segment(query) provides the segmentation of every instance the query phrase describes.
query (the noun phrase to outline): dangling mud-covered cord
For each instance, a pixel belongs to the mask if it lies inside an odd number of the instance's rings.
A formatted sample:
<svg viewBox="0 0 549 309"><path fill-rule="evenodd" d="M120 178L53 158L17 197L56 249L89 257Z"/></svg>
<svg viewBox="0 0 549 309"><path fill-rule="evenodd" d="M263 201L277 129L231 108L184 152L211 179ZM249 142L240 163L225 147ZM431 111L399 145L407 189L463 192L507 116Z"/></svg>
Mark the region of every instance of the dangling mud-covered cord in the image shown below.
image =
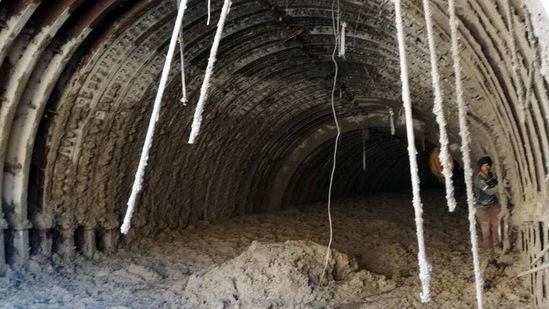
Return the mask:
<svg viewBox="0 0 549 309"><path fill-rule="evenodd" d="M456 201L454 197L454 188L452 178L452 170L448 147L449 142L446 127L446 120L444 116L442 100L443 95L440 84L440 77L438 69L438 65L433 26L432 13L429 2L431 0L423 0L427 30L430 54L431 70L432 80L434 92L434 103L433 112L436 116L436 120L439 127L439 139L440 147L439 159L442 164L442 173L445 179L446 198L450 212L454 211L456 207Z"/></svg>
<svg viewBox="0 0 549 309"><path fill-rule="evenodd" d="M477 299L477 308L483 309L483 290L482 292L483 281L480 270L478 247L478 241L476 231L476 226L474 200L472 180L473 176L471 165L469 143L469 131L466 117L467 109L463 97L463 89L461 77L461 61L459 53L459 44L458 40L459 36L458 28L459 24L456 14L454 0L449 0L450 25L451 29L452 53L454 66L456 97L458 107L460 136L461 138L461 152L463 156L464 170L464 174L466 185L467 205L468 203L470 230L471 240L476 289Z"/></svg>
<svg viewBox="0 0 549 309"><path fill-rule="evenodd" d="M417 163L414 131L408 74L405 46L404 30L401 9L401 0L395 0L395 9L396 25L398 33L398 42L400 58L401 77L402 89L402 98L405 112L408 146L408 152L409 156L411 177L413 193L413 204L415 215L416 229L418 244L419 276L421 281L422 291L420 294L421 301L424 303L430 301L431 297L430 292L430 277L431 267L427 260L426 255L423 227L423 220L422 216L423 212L420 194L418 168Z"/></svg>
<svg viewBox="0 0 549 309"><path fill-rule="evenodd" d="M180 31L187 0L182 0L179 7L174 28L172 34L168 51L161 77L158 91L155 100L154 105L149 124L137 171L135 177L130 197L127 204L128 206L121 229L122 234L127 234L130 228L131 220L133 214L138 193L141 191L143 179L148 160L150 148L151 146L156 124L159 117L161 104L163 95L168 79L170 68L177 43L178 35Z"/></svg>

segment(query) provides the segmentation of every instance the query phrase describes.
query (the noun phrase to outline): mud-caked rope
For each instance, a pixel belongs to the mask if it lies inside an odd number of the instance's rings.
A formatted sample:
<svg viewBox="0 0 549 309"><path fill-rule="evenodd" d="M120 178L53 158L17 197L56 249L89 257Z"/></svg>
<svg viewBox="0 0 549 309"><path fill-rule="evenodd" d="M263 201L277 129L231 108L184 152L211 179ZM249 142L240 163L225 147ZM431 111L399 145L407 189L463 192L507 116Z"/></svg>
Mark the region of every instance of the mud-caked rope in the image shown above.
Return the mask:
<svg viewBox="0 0 549 309"><path fill-rule="evenodd" d="M471 243L471 249L473 257L473 264L475 279L477 306L479 309L483 309L483 281L480 269L478 243L475 214L476 213L472 182L473 176L471 165L469 143L469 131L466 117L467 113L467 108L464 101L463 93L461 60L459 49L459 34L458 30L459 22L455 10L455 0L449 0L449 8L451 35L451 43L455 81L456 97L459 119L459 132L461 139L461 152L463 157L464 169L464 174L466 185L466 192L469 215L468 214Z"/></svg>
<svg viewBox="0 0 549 309"><path fill-rule="evenodd" d="M346 46L346 29L347 25L346 21L341 23L340 36L339 52L338 56L342 58L345 58Z"/></svg>
<svg viewBox="0 0 549 309"><path fill-rule="evenodd" d="M151 147L156 124L159 118L162 99L168 79L171 65L174 56L178 38L180 31L187 0L182 0L179 7L168 50L160 81L159 87L157 92L148 128L137 171L135 177L130 197L127 204L127 209L121 229L122 234L127 234L131 224L131 220L135 207L137 196L141 190L146 167L148 162L150 147Z"/></svg>
<svg viewBox="0 0 549 309"><path fill-rule="evenodd" d="M186 83L185 73L184 56L184 45L182 33L183 30L181 30L181 33L178 40L179 42L180 58L181 66L181 70L182 96L181 100L180 100L183 105L186 105L188 98L187 100Z"/></svg>
<svg viewBox="0 0 549 309"><path fill-rule="evenodd" d="M421 201L420 193L418 169L413 122L411 101L409 84L407 63L405 47L405 42L403 20L401 9L401 0L395 0L395 13L399 52L400 58L401 80L402 86L402 97L406 120L406 126L408 145L408 151L412 184L413 196L413 205L415 214L416 230L418 246L419 277L421 282L422 290L420 294L420 298L423 303L430 301L431 297L430 292L430 277L431 267L427 260L424 237L423 224L423 209Z"/></svg>
<svg viewBox="0 0 549 309"><path fill-rule="evenodd" d="M442 173L444 176L445 181L446 199L450 213L454 211L456 207L456 201L454 197L454 187L452 179L452 166L453 162L450 162L450 157L448 148L449 142L446 127L447 123L444 115L443 106L443 95L440 83L440 76L438 66L434 33L432 13L430 5L430 0L423 0L426 24L430 55L431 71L432 81L434 92L434 101L433 112L436 117L436 121L439 127L439 137L440 149L439 158L443 168Z"/></svg>
<svg viewBox="0 0 549 309"><path fill-rule="evenodd" d="M198 101L194 116L190 135L188 143L192 145L195 141L199 133L202 121L202 115L204 110L204 106L208 96L208 91L211 77L216 59L217 52L222 35L227 15L228 15L231 4L231 0L225 0L221 13L220 18L218 22L217 29L211 49L209 59L200 93L199 101Z"/></svg>

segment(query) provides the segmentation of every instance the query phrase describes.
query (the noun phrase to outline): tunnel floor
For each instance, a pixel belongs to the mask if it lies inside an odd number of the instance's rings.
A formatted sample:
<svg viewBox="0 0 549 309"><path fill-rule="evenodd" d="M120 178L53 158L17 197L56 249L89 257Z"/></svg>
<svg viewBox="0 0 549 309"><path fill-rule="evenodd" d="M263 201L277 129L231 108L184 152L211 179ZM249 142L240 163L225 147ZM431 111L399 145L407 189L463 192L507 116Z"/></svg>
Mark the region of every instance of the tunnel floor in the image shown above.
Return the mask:
<svg viewBox="0 0 549 309"><path fill-rule="evenodd" d="M305 246L315 243L326 246L328 239L328 225L325 202L306 206L300 210L292 209L272 214L259 214L240 217L216 224L201 222L182 231L162 233L154 239L145 239L122 249L113 257L105 257L99 253L91 261L78 256L74 261L66 262L55 256L51 258L34 255L24 271L11 271L8 276L0 279L1 308L190 308L189 298L193 292L184 290L192 274L202 274L213 267L227 262L241 254L255 241L266 243L279 243L291 240L306 240L296 243ZM336 308L470 308L476 305L467 217L464 200L460 198L457 213L448 214L442 191L422 192L425 211L425 236L429 260L433 266L432 281L432 301L424 306L419 301L420 286L417 274L417 246L411 198L408 193L384 195L357 199L338 200L333 206L334 237L333 248L356 260L359 269L349 271L353 279L341 284L333 281L328 303L311 303L307 307L291 298L289 293L276 301L270 308L318 308L326 306ZM531 304L526 282L516 278L516 273L521 270L512 255L495 255L495 261L488 258L489 252L480 251L485 285L485 308L530 308ZM219 278L218 287L201 287L212 290L208 297L215 299L224 287L223 278L230 278L236 286L240 269L234 268L222 276L212 275ZM309 286L276 287L296 293L302 291L313 294L322 290L311 280ZM234 297L243 303L254 291L244 290ZM289 276L275 258L268 267L281 267L280 276ZM298 258L294 261L304 269L313 269L315 265L300 265L308 259ZM257 264L243 264L248 274ZM213 270L223 271L223 265ZM217 307L234 308L230 305Z"/></svg>

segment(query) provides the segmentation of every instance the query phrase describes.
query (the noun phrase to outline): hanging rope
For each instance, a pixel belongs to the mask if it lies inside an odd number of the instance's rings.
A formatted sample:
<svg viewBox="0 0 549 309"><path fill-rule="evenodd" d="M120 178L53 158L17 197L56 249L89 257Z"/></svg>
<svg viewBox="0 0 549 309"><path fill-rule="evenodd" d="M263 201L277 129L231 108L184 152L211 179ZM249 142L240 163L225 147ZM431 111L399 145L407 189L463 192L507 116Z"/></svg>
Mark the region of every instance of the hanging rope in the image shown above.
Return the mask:
<svg viewBox="0 0 549 309"><path fill-rule="evenodd" d="M363 128L362 131L362 149L363 171L366 171L366 143L368 135L368 131L367 128Z"/></svg>
<svg viewBox="0 0 549 309"><path fill-rule="evenodd" d="M418 246L419 276L423 290L420 294L421 301L424 303L430 301L430 275L431 267L427 261L426 254L423 227L423 220L422 216L423 212L420 194L418 168L417 163L412 111L409 84L405 45L403 22L401 10L401 0L395 0L396 25L398 33L398 42L400 58L401 77L402 89L402 98L405 112L410 168L413 192L413 205L415 213L415 219L417 232Z"/></svg>
<svg viewBox="0 0 549 309"><path fill-rule="evenodd" d="M231 3L231 0L225 0L224 3L219 21L217 26L217 30L215 36L212 46L209 59L204 78L198 103L195 112L191 131L189 139L189 144L193 144L195 141L199 133L202 120L202 115L204 108L205 103L207 99L210 80L212 73L214 64L216 60L216 56L219 44L222 34L226 18L228 14Z"/></svg>
<svg viewBox="0 0 549 309"><path fill-rule="evenodd" d="M334 41L335 39L334 48L331 56L334 67L334 79L331 94L331 107L333 116L337 131L334 147L332 170L330 175L330 179L328 191L328 203L327 207L329 223L329 240L327 248L324 267L321 278L323 280L331 255L330 253L333 240L333 228L331 212L331 203L333 182L337 163L337 155L339 140L341 134L341 130L339 124L335 107L335 95L338 73L338 64L335 57L338 46L339 36L338 37L339 13L340 15L339 6L339 0L338 0L334 0L332 4L332 21L334 32ZM334 14L334 6L337 1L337 23Z"/></svg>
<svg viewBox="0 0 549 309"><path fill-rule="evenodd" d="M446 198L450 213L454 211L456 207L456 201L454 197L454 188L452 178L452 167L448 147L449 142L446 127L447 125L443 110L442 90L440 84L440 77L438 69L438 65L433 26L432 13L429 0L423 0L427 30L430 55L432 81L434 92L434 103L433 112L436 116L436 120L439 127L439 142L441 147L440 150L439 159L442 164L442 173L445 180Z"/></svg>
<svg viewBox="0 0 549 309"><path fill-rule="evenodd" d="M184 53L184 46L182 34L183 30L182 28L180 34L178 41L179 41L180 58L181 66L181 70L182 90L182 97L180 101L185 107L187 102L186 81L185 76Z"/></svg>
<svg viewBox="0 0 549 309"><path fill-rule="evenodd" d="M179 48L181 67L181 71L182 93L182 97L180 101L185 107L187 102L186 83L185 73L184 58L184 50L183 31L183 27L181 27L179 34L178 42L179 44ZM181 0L177 0L178 6L181 4Z"/></svg>
<svg viewBox="0 0 549 309"><path fill-rule="evenodd" d="M340 37L340 44L339 54L338 56L342 58L345 58L346 44L346 29L347 25L346 22L342 22L341 24Z"/></svg>
<svg viewBox="0 0 549 309"><path fill-rule="evenodd" d="M394 117L394 113L392 108L389 108L389 119L390 123L391 135L395 135L395 126Z"/></svg>
<svg viewBox="0 0 549 309"><path fill-rule="evenodd" d="M155 100L147 132L138 167L135 177L130 197L127 206L128 206L121 229L122 234L127 234L130 228L131 220L133 214L138 193L141 191L143 178L147 164L151 145L155 129L156 123L159 117L162 98L168 79L170 68L177 43L178 36L182 23L184 13L186 6L187 0L182 0L179 7L174 28L172 34L168 51L161 77L159 88Z"/></svg>
<svg viewBox="0 0 549 309"><path fill-rule="evenodd" d="M460 135L461 139L461 151L463 156L464 170L464 174L466 185L466 191L469 216L468 215L471 240L476 289L477 305L479 309L483 309L483 290L482 292L483 281L480 270L478 247L478 242L476 230L476 225L473 189L472 180L473 176L471 166L469 143L469 131L466 117L467 109L463 97L463 89L461 75L461 61L459 53L459 44L458 21L455 10L455 0L449 0L449 8L452 48L452 53L455 78L456 98L458 107Z"/></svg>
<svg viewBox="0 0 549 309"><path fill-rule="evenodd" d="M208 0L207 4L208 6L207 24L208 25L210 24L211 12L211 0Z"/></svg>

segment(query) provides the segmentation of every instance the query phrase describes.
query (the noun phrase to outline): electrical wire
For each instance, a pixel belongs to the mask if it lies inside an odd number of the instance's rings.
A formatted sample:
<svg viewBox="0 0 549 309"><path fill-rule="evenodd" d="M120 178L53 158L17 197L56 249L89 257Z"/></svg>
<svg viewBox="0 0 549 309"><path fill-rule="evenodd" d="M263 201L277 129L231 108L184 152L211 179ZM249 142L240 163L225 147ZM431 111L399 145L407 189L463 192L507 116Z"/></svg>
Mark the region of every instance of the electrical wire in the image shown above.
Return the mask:
<svg viewBox="0 0 549 309"><path fill-rule="evenodd" d="M335 93L339 68L336 59L336 53L338 49L339 33L338 28L340 23L336 21L334 7L337 1L337 21L339 21L340 9L339 4L339 0L334 0L332 4L332 21L334 32L334 36L335 42L333 51L331 57L335 69L332 89L331 94L331 107L337 131L337 134L335 139L332 168L330 178L328 193L328 205L327 205L329 225L329 240L327 248L324 269L321 276L324 277L330 257L331 247L333 240L333 225L331 213L331 204L333 183L337 162L337 153L340 135L341 135L341 131L335 107Z"/></svg>

